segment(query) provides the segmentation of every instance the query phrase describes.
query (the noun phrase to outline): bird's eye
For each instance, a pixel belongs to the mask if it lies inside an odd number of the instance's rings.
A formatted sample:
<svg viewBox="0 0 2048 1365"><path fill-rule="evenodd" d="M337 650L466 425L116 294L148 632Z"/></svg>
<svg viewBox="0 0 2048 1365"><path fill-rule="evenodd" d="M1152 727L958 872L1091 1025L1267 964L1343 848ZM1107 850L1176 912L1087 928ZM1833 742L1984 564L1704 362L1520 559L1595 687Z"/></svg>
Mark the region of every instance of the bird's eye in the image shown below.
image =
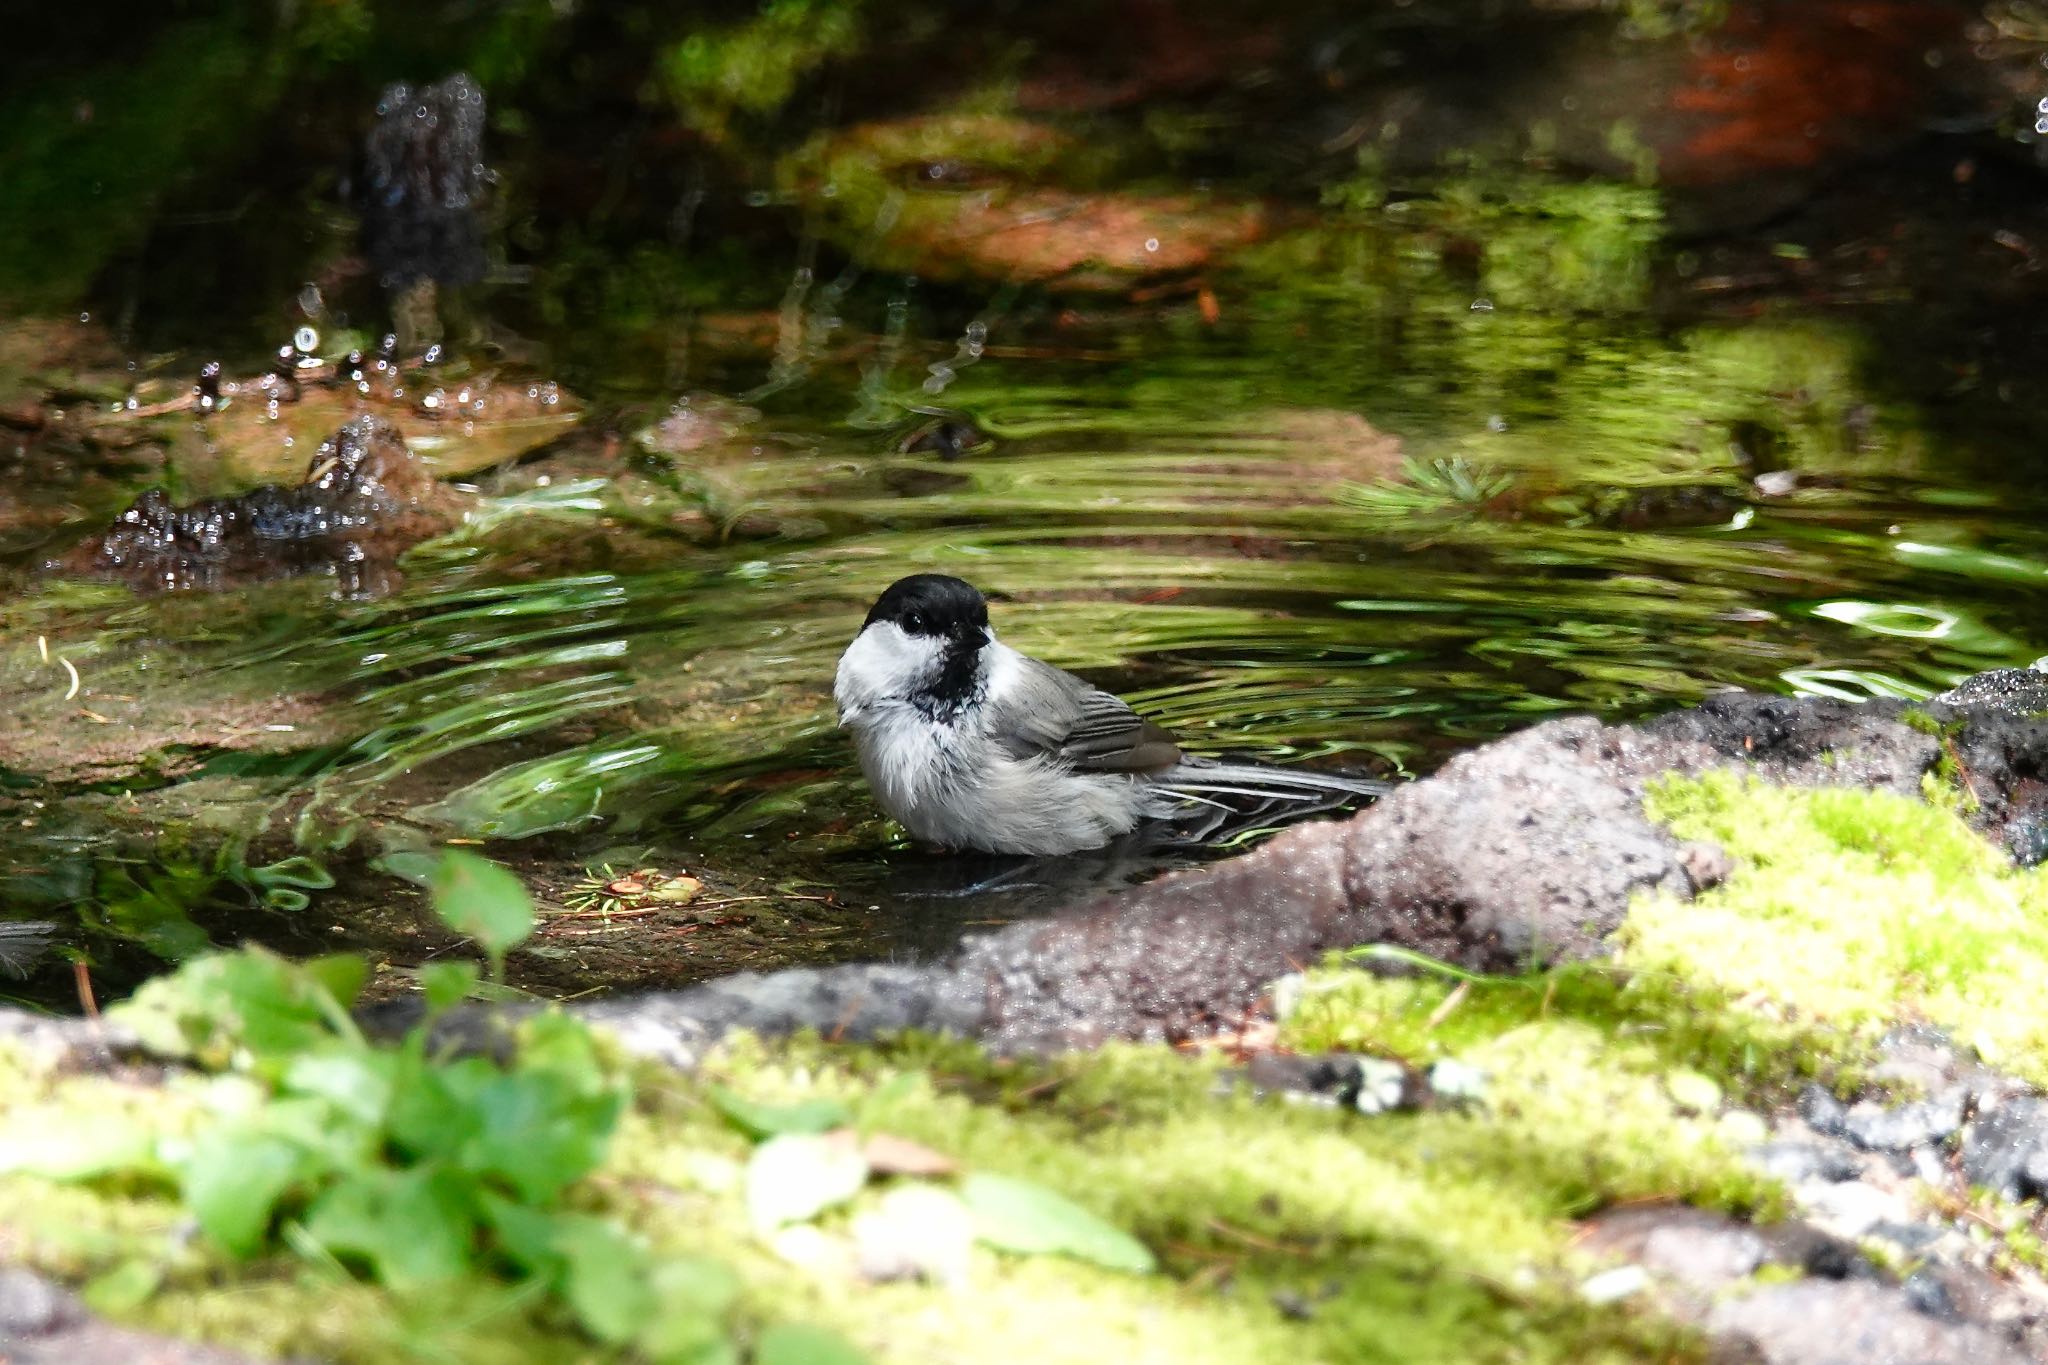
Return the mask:
<svg viewBox="0 0 2048 1365"><path fill-rule="evenodd" d="M923 633L926 624L921 613L912 612L907 614L904 620L905 627L912 633Z"/></svg>

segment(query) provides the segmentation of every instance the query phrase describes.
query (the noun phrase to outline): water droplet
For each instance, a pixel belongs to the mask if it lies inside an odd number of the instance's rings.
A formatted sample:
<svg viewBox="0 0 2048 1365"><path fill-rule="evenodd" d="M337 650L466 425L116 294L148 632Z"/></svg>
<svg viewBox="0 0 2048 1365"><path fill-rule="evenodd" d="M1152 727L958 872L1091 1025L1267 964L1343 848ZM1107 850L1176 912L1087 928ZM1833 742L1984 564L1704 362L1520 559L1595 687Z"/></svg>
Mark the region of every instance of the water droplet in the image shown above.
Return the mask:
<svg viewBox="0 0 2048 1365"><path fill-rule="evenodd" d="M1156 238L1148 238L1144 244L1146 252L1157 252L1160 248L1160 241Z"/></svg>
<svg viewBox="0 0 2048 1365"><path fill-rule="evenodd" d="M1470 306L1470 312L1491 312L1495 310L1495 306L1490 300L1482 298L1473 301Z"/></svg>
<svg viewBox="0 0 2048 1365"><path fill-rule="evenodd" d="M82 323L87 323L91 321L91 316L89 312L81 312L79 315L79 321Z"/></svg>
<svg viewBox="0 0 2048 1365"><path fill-rule="evenodd" d="M299 353L310 355L315 352L319 344L320 338L316 329L309 325L300 327L294 335L293 344Z"/></svg>

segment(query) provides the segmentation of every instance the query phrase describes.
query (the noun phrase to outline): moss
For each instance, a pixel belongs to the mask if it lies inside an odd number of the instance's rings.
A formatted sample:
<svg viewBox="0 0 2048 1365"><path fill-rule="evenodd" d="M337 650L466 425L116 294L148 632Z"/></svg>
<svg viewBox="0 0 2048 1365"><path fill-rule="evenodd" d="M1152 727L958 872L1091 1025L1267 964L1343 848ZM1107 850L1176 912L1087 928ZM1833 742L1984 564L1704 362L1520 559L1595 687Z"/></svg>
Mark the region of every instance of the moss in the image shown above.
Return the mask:
<svg viewBox="0 0 2048 1365"><path fill-rule="evenodd" d="M1622 961L1634 969L1671 974L1699 987L1767 998L1779 1012L1847 1033L1869 1036L1900 1020L1925 1019L1942 1027L1993 1062L2039 1082L2048 1079L2048 1014L2039 1003L2038 983L2048 969L2048 874L2013 868L1952 810L1888 793L1830 789L1792 791L1716 774L1696 779L1667 779L1652 790L1651 813L1682 837L1717 840L1736 858L1738 869L1727 883L1689 903L1658 896L1636 905L1622 933Z"/></svg>
<svg viewBox="0 0 2048 1365"><path fill-rule="evenodd" d="M973 1341L977 1360L1439 1361L1695 1359L1699 1344L1679 1329L1627 1307L1590 1308L1575 1293L1586 1268L1571 1253L1572 1215L1614 1200L1677 1194L1714 1206L1752 1208L1767 1192L1728 1159L1711 1119L1681 1118L1648 1070L1617 1057L1597 1030L1570 1019L1510 1026L1466 1053L1495 1077L1485 1106L1375 1118L1257 1098L1225 1084L1217 1061L1133 1046L1039 1063L996 1061L969 1044L914 1036L880 1048L739 1041L712 1058L702 1078L642 1067L639 1100L581 1205L622 1222L658 1250L719 1257L742 1275L741 1321L801 1319L834 1326L880 1361L939 1359ZM838 1097L861 1129L908 1136L980 1170L1023 1176L1057 1190L1143 1239L1162 1259L1158 1276L1121 1275L1078 1262L976 1251L966 1289L867 1285L843 1273L787 1265L748 1232L741 1178L750 1145L706 1101L707 1078L763 1100ZM472 1287L432 1304L395 1297L340 1275L272 1259L233 1269L187 1237L176 1205L114 1187L66 1187L16 1175L0 1181L0 1212L12 1255L81 1281L140 1265L157 1289L118 1314L159 1330L352 1362L421 1355L510 1362L579 1358L577 1346ZM62 1083L65 1105L172 1104L178 1094L83 1077ZM818 1219L823 1245L844 1252L849 1223L880 1195L874 1184L850 1206ZM11 1080L34 1076L18 1057Z"/></svg>

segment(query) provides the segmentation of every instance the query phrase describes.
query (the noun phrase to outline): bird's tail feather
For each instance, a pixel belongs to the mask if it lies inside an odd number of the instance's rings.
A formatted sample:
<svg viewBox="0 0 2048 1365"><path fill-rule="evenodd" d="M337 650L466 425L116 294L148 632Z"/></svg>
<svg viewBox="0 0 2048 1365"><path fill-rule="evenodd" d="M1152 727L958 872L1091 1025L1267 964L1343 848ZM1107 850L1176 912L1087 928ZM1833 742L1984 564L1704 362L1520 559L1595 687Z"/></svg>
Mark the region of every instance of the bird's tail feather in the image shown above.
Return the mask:
<svg viewBox="0 0 2048 1365"><path fill-rule="evenodd" d="M1187 757L1173 769L1154 778L1155 788L1168 798L1168 806L1154 813L1172 829L1175 842L1207 846L1248 832L1282 825L1308 816L1341 809L1386 794L1394 786L1389 782L1321 771Z"/></svg>
<svg viewBox="0 0 2048 1365"><path fill-rule="evenodd" d="M1234 795L1257 799L1298 799L1311 802L1337 798L1373 799L1387 794L1394 786L1387 781L1301 768L1287 768L1244 762L1187 758L1155 780L1160 787L1193 799L1203 795Z"/></svg>

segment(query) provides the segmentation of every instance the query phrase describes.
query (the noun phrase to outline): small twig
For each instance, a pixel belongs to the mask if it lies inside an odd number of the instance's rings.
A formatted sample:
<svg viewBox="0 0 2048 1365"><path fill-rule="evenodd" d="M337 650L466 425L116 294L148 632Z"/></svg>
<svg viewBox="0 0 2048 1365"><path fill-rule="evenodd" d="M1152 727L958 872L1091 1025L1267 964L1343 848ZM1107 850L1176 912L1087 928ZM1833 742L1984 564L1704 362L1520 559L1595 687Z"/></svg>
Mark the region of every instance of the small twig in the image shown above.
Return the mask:
<svg viewBox="0 0 2048 1365"><path fill-rule="evenodd" d="M1256 1249L1299 1257L1306 1257L1312 1254L1311 1250L1265 1239L1236 1228L1213 1216L1204 1218L1204 1225L1221 1236Z"/></svg>
<svg viewBox="0 0 2048 1365"><path fill-rule="evenodd" d="M1453 1013L1470 991L1471 980L1460 981L1457 985L1431 1013L1426 1020L1424 1033L1432 1031Z"/></svg>
<svg viewBox="0 0 2048 1365"><path fill-rule="evenodd" d="M81 680L77 669L64 657L59 655L56 660L63 668L69 677L69 686L62 699L68 702L75 698L81 689Z"/></svg>
<svg viewBox="0 0 2048 1365"><path fill-rule="evenodd" d="M76 991L82 1009L89 1019L98 1020L100 1016L86 963L81 960L74 960L72 964Z"/></svg>
<svg viewBox="0 0 2048 1365"><path fill-rule="evenodd" d="M546 922L552 924L566 921L598 918L605 919L639 918L659 914L670 909L687 907L654 906L641 908L622 908L608 911L600 908L576 910L566 910L545 916Z"/></svg>
<svg viewBox="0 0 2048 1365"><path fill-rule="evenodd" d="M1965 790L1974 804L1981 807L1983 802L1952 738L1944 734L1942 741L1946 754L1955 766L1957 774Z"/></svg>

